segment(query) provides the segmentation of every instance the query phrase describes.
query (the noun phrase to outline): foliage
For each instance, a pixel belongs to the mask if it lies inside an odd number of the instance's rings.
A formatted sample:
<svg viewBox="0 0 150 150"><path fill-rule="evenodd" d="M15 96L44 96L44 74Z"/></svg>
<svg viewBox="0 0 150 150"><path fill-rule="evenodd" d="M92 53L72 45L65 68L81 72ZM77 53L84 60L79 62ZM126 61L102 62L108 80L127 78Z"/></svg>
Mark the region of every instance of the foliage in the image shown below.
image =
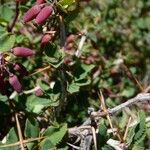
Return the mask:
<svg viewBox="0 0 150 150"><path fill-rule="evenodd" d="M17 128L15 114L18 114L23 139L27 141L26 148L30 150L35 149L45 150L52 149L71 149L68 143L74 144L79 147L82 138L73 137L69 135L69 129L75 126L79 126L89 117L88 106L101 111L98 93L100 89L103 94L107 108L112 108L118 105L140 93L148 87L150 83L150 30L149 26L150 22L150 2L147 0L104 0L27 0L0 0L0 100L0 149L18 149L20 145L18 144L12 146L8 145L16 143L20 140ZM136 125L130 127L126 139L121 141L130 149L136 150L141 149L150 149L148 142L150 140L149 123L146 119L149 114L149 104L138 104L111 116L110 117L114 128L117 128L122 139L125 132L129 118L132 117L132 122L138 121ZM113 134L107 132L110 127L108 119L104 118L99 119L94 126L96 133L97 147L102 150L113 149L110 145L106 145L108 140L118 138Z"/></svg>

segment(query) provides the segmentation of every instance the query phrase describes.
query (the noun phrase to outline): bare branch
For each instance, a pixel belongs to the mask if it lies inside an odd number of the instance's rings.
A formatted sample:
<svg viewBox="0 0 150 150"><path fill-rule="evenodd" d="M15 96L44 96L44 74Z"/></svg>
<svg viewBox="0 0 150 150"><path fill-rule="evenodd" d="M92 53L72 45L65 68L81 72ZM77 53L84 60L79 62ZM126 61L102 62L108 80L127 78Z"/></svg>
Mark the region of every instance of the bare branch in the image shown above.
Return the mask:
<svg viewBox="0 0 150 150"><path fill-rule="evenodd" d="M130 99L124 103L121 104L111 109L107 109L109 110L106 112L102 112L98 111L96 112L92 112L90 118L87 118L87 119L81 126L73 128L70 130L69 131L70 134L75 134L76 131L76 134L78 129L78 133L80 133L79 131L84 128L81 128L85 126L90 126L91 124L91 119L99 120L101 117L106 116L109 114L111 114L111 115L120 111L125 108L130 106L139 102L143 103L150 100L150 93L141 93L139 94L135 97Z"/></svg>
<svg viewBox="0 0 150 150"><path fill-rule="evenodd" d="M135 97L131 99L130 99L124 103L121 104L113 108L108 110L109 115L110 114L113 114L120 111L126 107L128 107L134 104L139 102L142 103L143 103L150 100L150 93L141 93L139 94ZM100 117L105 116L108 114L105 112L92 112L91 115L91 117Z"/></svg>
<svg viewBox="0 0 150 150"><path fill-rule="evenodd" d="M18 114L15 114L15 116L17 127L19 139L21 148L21 150L25 150L23 142L23 137L20 125L18 117Z"/></svg>

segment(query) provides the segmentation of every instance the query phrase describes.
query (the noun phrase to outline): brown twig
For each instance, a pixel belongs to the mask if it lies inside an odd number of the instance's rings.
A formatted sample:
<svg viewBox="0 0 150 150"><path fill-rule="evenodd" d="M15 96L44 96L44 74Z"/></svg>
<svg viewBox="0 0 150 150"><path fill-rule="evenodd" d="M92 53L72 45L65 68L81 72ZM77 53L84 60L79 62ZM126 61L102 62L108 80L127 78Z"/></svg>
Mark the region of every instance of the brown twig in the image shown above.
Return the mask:
<svg viewBox="0 0 150 150"><path fill-rule="evenodd" d="M100 95L98 92L99 99L101 100L101 104L104 112L108 113L107 114L106 116L108 121L109 121L110 126L113 132L113 127L114 128L109 114L105 104L104 97L101 91L100 90ZM117 132L115 133L114 131L113 133L114 137L116 134L120 142L124 141L123 140L119 133Z"/></svg>
<svg viewBox="0 0 150 150"><path fill-rule="evenodd" d="M18 116L18 114L15 114L16 124L17 124L17 128L19 139L20 147L21 145L21 150L26 150L24 149L23 138L22 133L19 121Z"/></svg>
<svg viewBox="0 0 150 150"><path fill-rule="evenodd" d="M132 120L131 116L128 121L124 135L123 140L125 141L127 137L128 129L129 131L129 126L131 122L131 118Z"/></svg>
<svg viewBox="0 0 150 150"><path fill-rule="evenodd" d="M125 71L127 75L137 86L141 92L144 92L144 89L142 85L133 74L129 68L124 64L121 65L122 67Z"/></svg>
<svg viewBox="0 0 150 150"><path fill-rule="evenodd" d="M23 140L23 143L28 143L32 142L43 139L43 138L47 138L45 137L39 137L37 138L33 138L25 140ZM3 145L0 146L0 148L11 147L15 146L20 145L20 142L17 142L15 143Z"/></svg>
<svg viewBox="0 0 150 150"><path fill-rule="evenodd" d="M49 65L43 68L38 69L37 71L29 75L30 76L32 76L40 73L51 69L51 66Z"/></svg>
<svg viewBox="0 0 150 150"><path fill-rule="evenodd" d="M104 112L108 113L107 114L106 116L110 125L110 126L113 131L113 127L112 122L110 118L110 116L107 110L104 99L102 92L100 90L100 94L98 93L99 98L101 102L101 106ZM113 133L114 135L114 132Z"/></svg>
<svg viewBox="0 0 150 150"><path fill-rule="evenodd" d="M95 148L95 150L97 150L97 142L95 129L94 127L91 127L93 136L93 140Z"/></svg>

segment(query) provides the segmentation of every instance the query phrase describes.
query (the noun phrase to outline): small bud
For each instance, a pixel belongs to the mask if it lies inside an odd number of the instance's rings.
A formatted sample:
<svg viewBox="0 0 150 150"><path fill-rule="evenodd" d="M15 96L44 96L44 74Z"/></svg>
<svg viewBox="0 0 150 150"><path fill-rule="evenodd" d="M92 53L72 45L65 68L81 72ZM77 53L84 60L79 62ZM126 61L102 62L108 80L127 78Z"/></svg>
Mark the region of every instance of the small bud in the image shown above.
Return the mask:
<svg viewBox="0 0 150 150"><path fill-rule="evenodd" d="M14 70L19 72L20 74L24 76L28 75L28 71L26 69L23 65L19 63L15 63L14 65L13 63Z"/></svg>
<svg viewBox="0 0 150 150"><path fill-rule="evenodd" d="M31 49L23 47L16 47L12 49L11 50L11 51L15 56L24 57L32 56L34 53Z"/></svg>
<svg viewBox="0 0 150 150"><path fill-rule="evenodd" d="M17 76L13 74L12 73L9 77L9 82L11 86L12 86L15 91L19 93L22 92L22 86L20 82L19 81Z"/></svg>
<svg viewBox="0 0 150 150"><path fill-rule="evenodd" d="M44 95L44 93L41 88L39 88L35 91L35 95L39 97Z"/></svg>
<svg viewBox="0 0 150 150"><path fill-rule="evenodd" d="M45 0L36 0L36 4L40 5L41 4L45 3Z"/></svg>
<svg viewBox="0 0 150 150"><path fill-rule="evenodd" d="M72 50L73 49L73 45L75 44L72 43L67 43L69 44L65 45L65 50Z"/></svg>
<svg viewBox="0 0 150 150"><path fill-rule="evenodd" d="M35 5L29 9L25 14L23 18L24 23L28 22L34 19L35 19L35 18L39 13L41 10L41 9L40 5Z"/></svg>
<svg viewBox="0 0 150 150"><path fill-rule="evenodd" d="M52 38L53 37L49 34L46 34L42 36L41 43L41 48L43 48Z"/></svg>
<svg viewBox="0 0 150 150"><path fill-rule="evenodd" d="M75 41L75 35L71 34L66 38L66 43L71 43Z"/></svg>
<svg viewBox="0 0 150 150"><path fill-rule="evenodd" d="M53 11L53 7L51 6L45 6L40 12L37 16L35 20L36 23L39 24L43 24L48 18L52 13Z"/></svg>
<svg viewBox="0 0 150 150"><path fill-rule="evenodd" d="M143 104L142 107L144 110L150 110L150 104Z"/></svg>

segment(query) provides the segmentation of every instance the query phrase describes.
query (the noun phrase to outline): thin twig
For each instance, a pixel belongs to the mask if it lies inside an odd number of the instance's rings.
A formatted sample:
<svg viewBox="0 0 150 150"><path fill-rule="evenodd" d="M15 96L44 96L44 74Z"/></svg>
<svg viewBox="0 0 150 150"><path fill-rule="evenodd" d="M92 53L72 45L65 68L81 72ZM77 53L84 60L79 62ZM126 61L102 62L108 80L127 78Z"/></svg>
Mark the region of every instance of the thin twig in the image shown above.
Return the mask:
<svg viewBox="0 0 150 150"><path fill-rule="evenodd" d="M131 118L132 120L131 116L128 121L124 135L123 140L125 141L128 133L130 122L131 124Z"/></svg>
<svg viewBox="0 0 150 150"><path fill-rule="evenodd" d="M15 114L15 116L17 127L18 134L19 138L20 146L21 146L21 150L26 150L24 149L23 138L22 133L19 121L18 116L18 114Z"/></svg>
<svg viewBox="0 0 150 150"><path fill-rule="evenodd" d="M144 89L142 85L133 74L129 68L124 64L121 65L123 69L124 69L127 74L127 75L130 79L134 81L134 82L138 87L141 92L144 92Z"/></svg>
<svg viewBox="0 0 150 150"><path fill-rule="evenodd" d="M109 121L110 126L113 131L113 127L114 128L109 114L105 104L104 97L100 89L100 95L98 92L99 98L101 101L102 107L104 112L108 113L107 114L106 116L108 121ZM115 135L115 132L113 132L114 137L116 134L121 143L123 141L119 133L117 131Z"/></svg>
<svg viewBox="0 0 150 150"><path fill-rule="evenodd" d="M121 104L109 110L109 113L112 114L122 110L123 108L128 107L136 103L141 102L141 103L145 101L149 101L150 99L150 93L141 93L139 94L135 97L131 99L130 99L124 103Z"/></svg>
<svg viewBox="0 0 150 150"><path fill-rule="evenodd" d="M95 150L97 150L97 144L96 135L95 128L94 127L90 128L92 129L93 139L94 144L95 148Z"/></svg>
<svg viewBox="0 0 150 150"><path fill-rule="evenodd" d="M12 32L13 27L14 27L16 22L19 15L19 2L16 2L16 7L15 16L11 24L8 25L7 30L8 32Z"/></svg>
<svg viewBox="0 0 150 150"><path fill-rule="evenodd" d="M49 65L43 68L39 69L37 69L39 70L35 72L29 75L29 76L33 76L34 75L45 71L50 69L52 67Z"/></svg>
<svg viewBox="0 0 150 150"><path fill-rule="evenodd" d="M23 143L28 143L32 142L43 139L43 138L47 138L45 137L39 137L37 138L32 138L25 140L23 140ZM18 142L14 143L5 145L1 145L0 148L11 147L15 146L20 145L20 142Z"/></svg>
<svg viewBox="0 0 150 150"><path fill-rule="evenodd" d="M99 98L101 102L101 104L103 111L107 113L107 115L106 116L109 122L111 128L113 131L113 127L112 122L111 120L108 112L104 101L104 97L100 89L100 94L98 93ZM114 134L114 133L113 132L113 134Z"/></svg>
<svg viewBox="0 0 150 150"><path fill-rule="evenodd" d="M70 143L67 143L67 144L75 149L80 150L80 147L74 145Z"/></svg>

